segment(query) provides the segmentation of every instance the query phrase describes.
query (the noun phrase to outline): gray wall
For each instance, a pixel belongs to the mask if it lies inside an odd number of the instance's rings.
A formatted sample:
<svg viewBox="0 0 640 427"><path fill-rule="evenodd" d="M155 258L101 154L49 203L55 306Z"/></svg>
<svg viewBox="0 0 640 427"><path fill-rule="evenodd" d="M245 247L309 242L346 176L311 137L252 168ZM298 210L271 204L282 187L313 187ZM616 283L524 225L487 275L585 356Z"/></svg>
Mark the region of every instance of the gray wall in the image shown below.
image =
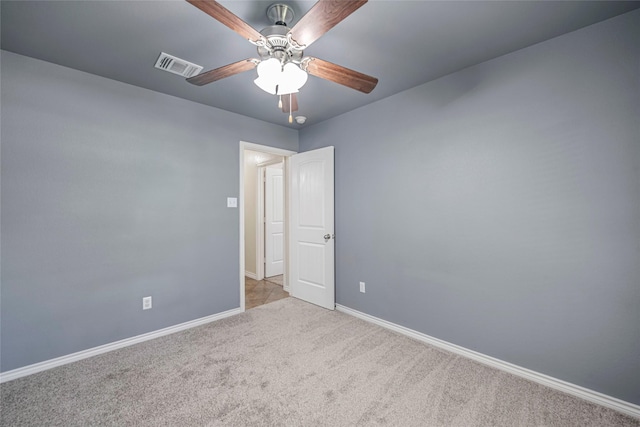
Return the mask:
<svg viewBox="0 0 640 427"><path fill-rule="evenodd" d="M1 223L2 266L1 287L1 371L12 369L239 307L239 210L226 208L226 197L239 197L239 140L243 140L293 150L299 148L297 131L6 52L2 52L1 191L2 214ZM153 309L142 312L142 296L153 296Z"/></svg>
<svg viewBox="0 0 640 427"><path fill-rule="evenodd" d="M336 148L336 294L338 303L482 353L640 405L640 126L640 12L633 12L456 73L300 131L301 152L333 144ZM358 293L358 281L366 281L366 294Z"/></svg>

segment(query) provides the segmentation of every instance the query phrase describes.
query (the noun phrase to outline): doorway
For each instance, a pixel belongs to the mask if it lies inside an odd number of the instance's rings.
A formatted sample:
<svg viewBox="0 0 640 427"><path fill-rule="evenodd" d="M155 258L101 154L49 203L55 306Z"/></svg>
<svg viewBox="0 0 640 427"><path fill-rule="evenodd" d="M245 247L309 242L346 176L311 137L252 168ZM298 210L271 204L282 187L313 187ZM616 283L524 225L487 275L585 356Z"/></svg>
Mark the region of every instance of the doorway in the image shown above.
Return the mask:
<svg viewBox="0 0 640 427"><path fill-rule="evenodd" d="M245 171L251 150L263 154L283 157L284 195L284 227L283 288L295 297L331 310L335 310L335 254L334 207L334 147L330 146L297 154L291 151L240 141L240 272L240 307L243 312L246 308L246 280L254 280L249 277L245 280L245 241L250 245L250 239L246 241L245 223L249 229L252 221L245 221L245 213L249 214L253 211L245 208L245 200L250 203L252 199L245 197Z"/></svg>
<svg viewBox="0 0 640 427"><path fill-rule="evenodd" d="M288 157L296 152L245 142L240 142L240 262L240 307L244 310L288 296L288 284L286 274L286 268L288 253L286 234L287 213L286 204L287 195L286 176ZM267 173L273 181L267 190ZM265 267L265 260L271 264ZM266 223L267 215L270 223Z"/></svg>

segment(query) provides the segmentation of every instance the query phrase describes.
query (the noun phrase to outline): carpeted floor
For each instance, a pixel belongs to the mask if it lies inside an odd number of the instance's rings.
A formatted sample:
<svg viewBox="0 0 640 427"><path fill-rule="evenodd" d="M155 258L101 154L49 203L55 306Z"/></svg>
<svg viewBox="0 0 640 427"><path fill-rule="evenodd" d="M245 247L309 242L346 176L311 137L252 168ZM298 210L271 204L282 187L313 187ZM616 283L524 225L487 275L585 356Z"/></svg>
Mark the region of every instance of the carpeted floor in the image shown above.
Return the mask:
<svg viewBox="0 0 640 427"><path fill-rule="evenodd" d="M131 426L351 426L362 425L421 426L640 426L640 421L432 347L342 313L328 311L292 298L286 298L219 321L5 383L0 386L1 404L0 421L3 426L73 426L104 425Z"/></svg>

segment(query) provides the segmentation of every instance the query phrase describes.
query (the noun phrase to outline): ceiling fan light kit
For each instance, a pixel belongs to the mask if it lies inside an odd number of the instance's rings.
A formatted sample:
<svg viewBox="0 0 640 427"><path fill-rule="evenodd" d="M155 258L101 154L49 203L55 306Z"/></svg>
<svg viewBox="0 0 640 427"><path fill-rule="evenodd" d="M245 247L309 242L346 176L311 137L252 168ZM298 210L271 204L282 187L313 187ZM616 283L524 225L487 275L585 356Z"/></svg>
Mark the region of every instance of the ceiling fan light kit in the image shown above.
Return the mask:
<svg viewBox="0 0 640 427"><path fill-rule="evenodd" d="M289 113L289 122L292 123L292 112L298 109L296 94L308 80L308 74L346 86L364 93L370 93L377 85L378 79L314 57L303 57L303 50L368 1L366 0L319 0L291 29L287 26L295 17L292 8L285 4L272 4L267 10L267 16L274 24L259 32L214 0L185 0L228 27L256 46L260 59L247 59L196 75L186 80L194 85L204 85L257 67L257 77L253 83L266 92L279 97L279 106L283 112Z"/></svg>
<svg viewBox="0 0 640 427"><path fill-rule="evenodd" d="M306 83L308 77L307 73L299 68L296 64L289 62L282 65L278 59L273 58L261 61L257 68L258 77L253 82L263 90L273 95L281 95L297 93L302 86Z"/></svg>
<svg viewBox="0 0 640 427"><path fill-rule="evenodd" d="M257 43L257 52L261 59L260 63L257 68L258 78L254 80L255 84L263 90L273 95L284 95L298 92L301 87L305 84L308 77L307 73L301 69L299 65L303 56L302 47L293 42L290 37L291 31L287 24L293 20L295 16L293 11L287 4L273 4L267 10L267 17L275 24L264 29L260 32L265 38Z"/></svg>

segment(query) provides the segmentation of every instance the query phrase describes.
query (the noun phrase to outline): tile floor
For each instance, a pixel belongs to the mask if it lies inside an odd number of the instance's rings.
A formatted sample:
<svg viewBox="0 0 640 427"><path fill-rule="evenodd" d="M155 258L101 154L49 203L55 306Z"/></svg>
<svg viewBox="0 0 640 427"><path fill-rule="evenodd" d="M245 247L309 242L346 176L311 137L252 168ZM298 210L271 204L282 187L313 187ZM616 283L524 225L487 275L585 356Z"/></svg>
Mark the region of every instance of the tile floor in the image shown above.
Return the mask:
<svg viewBox="0 0 640 427"><path fill-rule="evenodd" d="M289 293L283 290L282 284L282 276L277 276L258 281L245 276L245 308L246 310L265 304L289 297Z"/></svg>

